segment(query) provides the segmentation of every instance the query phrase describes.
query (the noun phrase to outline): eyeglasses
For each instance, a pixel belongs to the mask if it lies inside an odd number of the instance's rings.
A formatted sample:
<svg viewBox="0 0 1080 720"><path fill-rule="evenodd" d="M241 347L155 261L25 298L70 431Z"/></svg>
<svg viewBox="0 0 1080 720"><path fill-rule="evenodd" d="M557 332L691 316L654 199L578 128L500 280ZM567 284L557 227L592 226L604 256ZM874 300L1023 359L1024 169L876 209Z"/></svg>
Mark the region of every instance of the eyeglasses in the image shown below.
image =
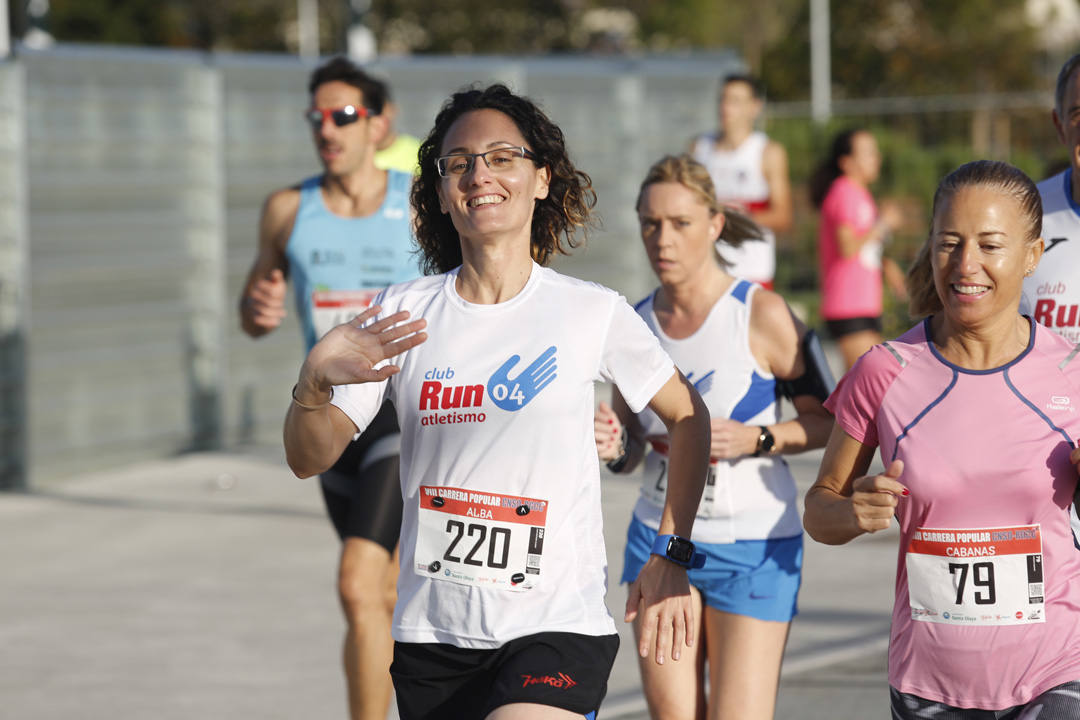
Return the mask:
<svg viewBox="0 0 1080 720"><path fill-rule="evenodd" d="M436 166L440 177L459 176L469 173L474 167L476 158L483 158L486 165L491 172L502 172L510 169L521 159L535 159L535 155L525 147L501 147L481 153L460 153L443 156L436 158Z"/></svg>
<svg viewBox="0 0 1080 720"><path fill-rule="evenodd" d="M328 116L332 119L335 126L340 127L354 123L359 119L368 117L370 113L368 109L361 106L347 105L343 107L330 109L312 108L304 112L305 117L314 129L320 129Z"/></svg>

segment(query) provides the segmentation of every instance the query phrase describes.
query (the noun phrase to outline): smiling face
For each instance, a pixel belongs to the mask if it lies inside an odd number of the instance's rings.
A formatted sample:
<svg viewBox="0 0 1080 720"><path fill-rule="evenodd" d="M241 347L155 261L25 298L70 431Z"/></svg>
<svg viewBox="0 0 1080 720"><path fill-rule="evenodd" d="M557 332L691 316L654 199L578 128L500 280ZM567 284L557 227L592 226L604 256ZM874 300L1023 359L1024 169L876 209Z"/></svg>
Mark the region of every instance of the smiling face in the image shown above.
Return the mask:
<svg viewBox="0 0 1080 720"><path fill-rule="evenodd" d="M348 175L361 169L373 161L376 144L385 132L384 120L379 117L366 117L338 128L327 114L319 127L313 130L313 137L319 157L327 173L338 176ZM311 108L320 109L339 109L348 105L363 107L363 97L360 89L341 81L329 81L318 86L312 96Z"/></svg>
<svg viewBox="0 0 1080 720"><path fill-rule="evenodd" d="M663 285L672 285L682 283L699 276L703 271L717 265L714 244L724 225L723 213L714 213L694 191L678 182L662 182L648 185L642 192L638 208L641 237L653 270Z"/></svg>
<svg viewBox="0 0 1080 720"><path fill-rule="evenodd" d="M515 244L523 243L527 253L530 244L532 219L535 201L547 197L550 173L548 169L527 158L518 158L506 167L498 167L494 172L483 159L475 158L472 169L462 174L441 178L438 187L440 209L449 215L463 243L507 238ZM439 150L439 156L461 153L480 153L502 147L520 147L531 148L512 119L502 112L490 108L466 112L450 126Z"/></svg>
<svg viewBox="0 0 1080 720"><path fill-rule="evenodd" d="M973 328L987 325L1002 319L1014 319L1018 311L1023 277L1037 265L1042 252L1042 242L1029 238L1030 229L1017 198L996 188L980 185L974 185L961 188L940 204L933 219L930 256L935 288L943 306L946 322L958 328Z"/></svg>

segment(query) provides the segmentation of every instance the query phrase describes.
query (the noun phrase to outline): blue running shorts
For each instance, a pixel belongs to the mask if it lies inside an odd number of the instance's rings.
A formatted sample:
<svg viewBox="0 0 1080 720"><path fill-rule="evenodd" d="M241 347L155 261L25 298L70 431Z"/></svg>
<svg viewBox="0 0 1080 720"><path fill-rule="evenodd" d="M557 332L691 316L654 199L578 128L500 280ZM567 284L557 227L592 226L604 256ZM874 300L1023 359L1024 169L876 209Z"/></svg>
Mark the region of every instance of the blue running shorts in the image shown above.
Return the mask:
<svg viewBox="0 0 1080 720"><path fill-rule="evenodd" d="M702 594L705 605L721 611L768 621L789 622L797 613L797 596L801 581L803 543L801 534L795 537L760 540L744 540L720 544L694 543L697 549L705 553L706 561L704 568L688 570L689 583ZM656 531L643 523L635 515L629 525L621 583L633 582L649 557Z"/></svg>

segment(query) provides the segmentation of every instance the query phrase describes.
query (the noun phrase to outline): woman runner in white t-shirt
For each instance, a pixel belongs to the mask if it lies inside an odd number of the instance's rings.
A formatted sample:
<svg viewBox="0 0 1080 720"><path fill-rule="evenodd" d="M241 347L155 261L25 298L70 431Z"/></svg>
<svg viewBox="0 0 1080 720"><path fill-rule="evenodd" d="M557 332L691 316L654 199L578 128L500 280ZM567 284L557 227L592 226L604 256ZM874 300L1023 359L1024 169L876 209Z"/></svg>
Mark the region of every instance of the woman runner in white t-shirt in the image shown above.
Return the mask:
<svg viewBox="0 0 1080 720"><path fill-rule="evenodd" d="M688 538L703 485L708 452L708 414L701 400L627 302L607 288L559 275L541 265L574 245L572 233L587 225L594 198L589 178L571 165L560 130L532 102L497 85L454 94L440 112L419 154L420 170L411 198L427 277L386 289L370 310L331 331L310 352L301 370L284 430L289 466L302 477L325 469L386 398L393 399L402 432L401 479L404 502L397 605L392 630L396 642L392 672L402 720L417 718L592 718L602 699L619 640L603 600L606 576L597 455L591 434L595 381L614 381L635 411L650 407L667 425L674 452L671 487L659 526L666 542L646 564L631 591L627 615L643 626L638 651L659 663L680 657L695 623L685 568L700 560Z"/></svg>
<svg viewBox="0 0 1080 720"><path fill-rule="evenodd" d="M716 244L736 245L760 231L750 220L719 205L707 169L686 155L663 158L652 166L641 186L637 205L642 241L661 286L635 308L682 371L698 390L711 413L712 439L708 482L694 527L693 540L707 558L704 568L689 571L697 623L692 632L701 639L694 656L669 665L640 664L646 697L653 717L692 720L705 717L755 720L773 718L780 666L801 578L802 530L797 510L795 481L781 456L825 445L833 421L821 405L832 380L818 377L803 348L808 330L793 316L782 296L730 274ZM594 431L599 454L614 472L628 472L644 457L643 487L629 527L623 582L632 581L645 561L666 499L668 459L673 457L663 425L648 410L636 414L617 390L613 399L614 410L601 402ZM777 388L792 398L798 417L781 423Z"/></svg>

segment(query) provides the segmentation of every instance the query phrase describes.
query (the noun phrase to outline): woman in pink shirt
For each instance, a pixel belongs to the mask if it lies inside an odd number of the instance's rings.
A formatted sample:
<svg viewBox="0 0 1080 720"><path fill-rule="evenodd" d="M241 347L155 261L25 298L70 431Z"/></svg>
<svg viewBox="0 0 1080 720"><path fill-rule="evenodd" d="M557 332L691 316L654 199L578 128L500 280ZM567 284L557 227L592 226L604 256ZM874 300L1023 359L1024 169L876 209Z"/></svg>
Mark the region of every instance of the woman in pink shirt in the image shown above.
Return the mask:
<svg viewBox="0 0 1080 720"><path fill-rule="evenodd" d="M866 130L854 129L842 132L835 138L828 158L819 166L810 182L811 200L821 213L818 238L820 283L822 299L821 314L844 359L845 369L849 369L860 355L882 340L882 274L884 270L894 292L903 297L902 273L893 261L882 257L882 249L890 234L899 227L901 218L895 206L884 203L880 215L867 187L879 177L881 158L875 138Z"/></svg>
<svg viewBox="0 0 1080 720"><path fill-rule="evenodd" d="M1033 719L1056 720L1080 717L1080 560L1070 527L1070 511L1078 481L1080 422L1080 348L1018 313L1022 282L1036 267L1043 251L1041 202L1035 185L1022 172L1002 162L980 161L966 164L943 179L935 195L931 232L908 277L912 315L925 319L899 338L872 348L847 373L825 405L837 418L816 483L806 495L804 528L817 541L836 545L889 527L895 515L901 534L889 652L891 715L897 720ZM884 473L866 475L876 448L880 447Z"/></svg>

